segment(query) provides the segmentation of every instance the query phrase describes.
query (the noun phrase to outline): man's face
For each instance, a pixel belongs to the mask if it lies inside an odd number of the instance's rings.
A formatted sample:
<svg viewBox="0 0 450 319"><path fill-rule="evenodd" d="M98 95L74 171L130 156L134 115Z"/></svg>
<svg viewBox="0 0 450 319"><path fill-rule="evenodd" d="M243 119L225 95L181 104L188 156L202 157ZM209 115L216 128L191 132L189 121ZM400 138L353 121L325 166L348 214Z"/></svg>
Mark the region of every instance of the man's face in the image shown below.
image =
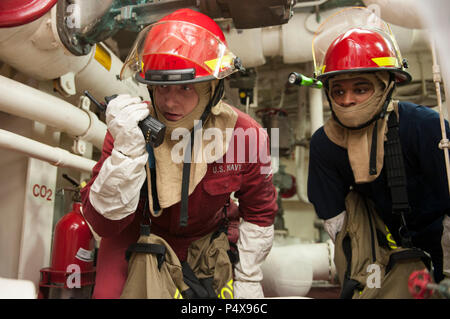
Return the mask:
<svg viewBox="0 0 450 319"><path fill-rule="evenodd" d="M155 104L156 106L168 121L177 121L183 118L194 110L198 103L199 97L192 84L187 84L183 85L161 85L155 86L154 94Z"/></svg>
<svg viewBox="0 0 450 319"><path fill-rule="evenodd" d="M351 78L352 79L339 80L333 81L332 86L330 89L331 96L335 102L339 105L343 107L348 107L356 105L361 103L365 101L371 97L374 92L374 85L368 80L361 77Z"/></svg>

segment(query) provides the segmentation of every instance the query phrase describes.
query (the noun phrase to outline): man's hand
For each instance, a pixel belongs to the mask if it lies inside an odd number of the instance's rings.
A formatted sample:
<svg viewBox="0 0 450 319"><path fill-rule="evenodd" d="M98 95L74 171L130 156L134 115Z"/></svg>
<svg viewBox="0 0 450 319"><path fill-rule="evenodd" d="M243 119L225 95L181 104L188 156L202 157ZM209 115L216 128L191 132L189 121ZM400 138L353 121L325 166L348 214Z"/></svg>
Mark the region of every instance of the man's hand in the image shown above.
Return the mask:
<svg viewBox="0 0 450 319"><path fill-rule="evenodd" d="M141 130L137 124L149 115L149 108L147 102L141 102L140 98L134 96L134 98L127 94L123 94L116 97L108 103L106 111L106 123L109 131L114 139L114 148L121 153L132 158L137 157L145 153L146 149L145 139Z"/></svg>

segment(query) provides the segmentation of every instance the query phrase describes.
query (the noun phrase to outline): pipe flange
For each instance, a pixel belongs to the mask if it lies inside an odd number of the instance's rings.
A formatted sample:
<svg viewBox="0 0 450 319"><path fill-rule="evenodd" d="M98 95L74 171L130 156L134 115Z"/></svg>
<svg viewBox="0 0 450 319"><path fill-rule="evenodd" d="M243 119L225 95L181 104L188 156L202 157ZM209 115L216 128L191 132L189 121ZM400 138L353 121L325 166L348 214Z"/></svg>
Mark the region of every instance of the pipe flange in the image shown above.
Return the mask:
<svg viewBox="0 0 450 319"><path fill-rule="evenodd" d="M62 42L66 49L76 56L81 56L89 54L91 52L93 45L86 42L79 38L76 33L77 28L77 24L71 20L71 15L66 15L70 12L70 6L74 6L71 4L67 5L66 1L58 1L56 8L56 25L58 34L61 42ZM73 14L77 14L75 11Z"/></svg>
<svg viewBox="0 0 450 319"><path fill-rule="evenodd" d="M85 110L83 109L87 114L89 116L90 122L88 128L84 134L77 136L80 139L90 141L96 136L96 133L94 128L100 123L102 123L98 118L95 113L92 112L88 110Z"/></svg>

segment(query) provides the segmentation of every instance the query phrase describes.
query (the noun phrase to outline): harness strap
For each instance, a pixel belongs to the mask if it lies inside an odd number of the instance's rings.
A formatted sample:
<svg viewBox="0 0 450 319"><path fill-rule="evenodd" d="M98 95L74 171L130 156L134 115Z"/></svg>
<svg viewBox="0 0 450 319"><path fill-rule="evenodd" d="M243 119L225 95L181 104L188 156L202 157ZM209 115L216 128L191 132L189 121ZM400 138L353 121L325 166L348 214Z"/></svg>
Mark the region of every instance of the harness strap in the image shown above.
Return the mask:
<svg viewBox="0 0 450 319"><path fill-rule="evenodd" d="M396 113L391 111L387 124L388 125L387 140L385 143L385 162L388 185L390 189L392 202L392 211L396 214L400 215L401 221L401 226L399 230L399 234L401 238L403 247L412 247L412 243L410 234L406 224L406 215L410 213L410 209L407 191L407 184L403 158L399 134L399 126Z"/></svg>
<svg viewBox="0 0 450 319"><path fill-rule="evenodd" d="M215 295L214 290L212 286L213 281L199 280L187 262L181 262L183 275L183 281L191 288L182 293L185 299L193 299L200 298L204 299L209 298L218 298Z"/></svg>
<svg viewBox="0 0 450 319"><path fill-rule="evenodd" d="M339 299L352 299L353 294L355 289L359 287L360 283L355 280L350 278L351 272L352 253L351 246L351 241L350 237L346 236L342 242L342 246L346 261L347 266L345 271L344 278L340 295Z"/></svg>
<svg viewBox="0 0 450 319"><path fill-rule="evenodd" d="M126 251L125 256L127 262L130 258L133 252L138 253L153 254L157 255L158 267L159 271L165 259L166 248L164 245L158 244L136 243L130 245Z"/></svg>
<svg viewBox="0 0 450 319"><path fill-rule="evenodd" d="M211 108L217 104L220 100L223 94L224 90L224 83L221 79L215 91L213 96L209 102L202 115L198 123L191 132L189 144L186 148L183 167L182 176L181 198L180 213L180 227L186 227L188 223L188 203L189 183L190 177L191 157L192 151L194 144L195 132L202 127L203 124L207 117L211 113Z"/></svg>
<svg viewBox="0 0 450 319"><path fill-rule="evenodd" d="M414 259L418 259L422 260L429 271L431 271L431 260L429 255L428 255L423 251L419 249L415 248L409 248L411 249L401 251L396 253L392 253L390 256L389 261L387 265L385 270L385 274L387 275L397 262L401 261Z"/></svg>

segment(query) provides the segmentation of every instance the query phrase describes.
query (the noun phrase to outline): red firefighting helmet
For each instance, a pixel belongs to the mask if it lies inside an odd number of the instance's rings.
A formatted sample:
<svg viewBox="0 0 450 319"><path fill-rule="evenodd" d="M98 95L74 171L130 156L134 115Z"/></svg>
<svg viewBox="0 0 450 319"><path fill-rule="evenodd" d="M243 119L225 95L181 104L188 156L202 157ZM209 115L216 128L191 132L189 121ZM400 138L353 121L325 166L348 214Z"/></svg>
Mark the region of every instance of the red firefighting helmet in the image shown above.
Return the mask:
<svg viewBox="0 0 450 319"><path fill-rule="evenodd" d="M132 75L139 82L152 85L165 84L180 84L193 83L224 78L241 68L240 61L227 47L225 36L219 26L208 16L190 9L180 9L166 16L154 24L148 26L140 32L130 53L125 62L121 72L122 79Z"/></svg>
<svg viewBox="0 0 450 319"><path fill-rule="evenodd" d="M396 83L401 84L407 83L412 80L410 74L405 71L406 64L402 59L394 37L390 30L389 26L371 11L363 7L357 7L344 10L327 19L319 28L313 40L313 53L315 65L315 75L320 81L325 81L330 77L338 74L352 72L370 72L386 70L394 74Z"/></svg>

